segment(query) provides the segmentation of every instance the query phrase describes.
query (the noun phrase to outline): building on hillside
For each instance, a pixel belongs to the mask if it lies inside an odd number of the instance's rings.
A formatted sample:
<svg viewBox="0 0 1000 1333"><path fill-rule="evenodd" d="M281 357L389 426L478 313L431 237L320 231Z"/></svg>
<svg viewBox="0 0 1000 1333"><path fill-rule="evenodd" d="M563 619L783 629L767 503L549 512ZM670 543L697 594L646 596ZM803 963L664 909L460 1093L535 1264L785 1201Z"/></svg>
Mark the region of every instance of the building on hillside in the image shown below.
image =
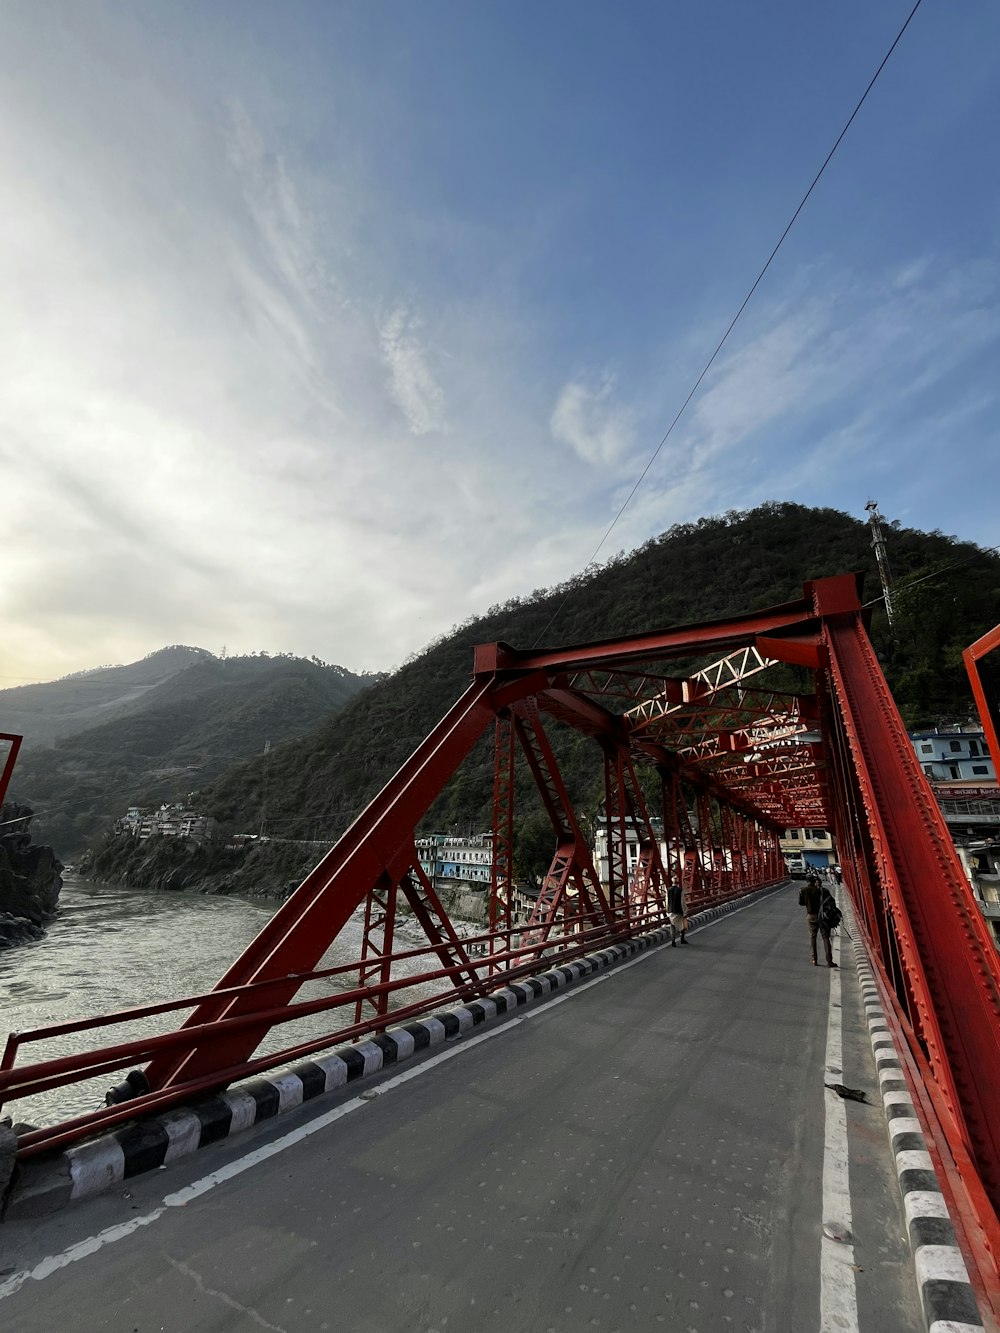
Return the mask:
<svg viewBox="0 0 1000 1333"><path fill-rule="evenodd" d="M433 832L416 839L418 861L422 870L435 888L460 881L484 890L491 883L493 862L492 831L463 837Z"/></svg>
<svg viewBox="0 0 1000 1333"><path fill-rule="evenodd" d="M123 818L117 822L116 832L144 841L154 836L176 837L200 842L211 839L215 824L214 819L182 804L164 804L154 810L138 807L130 807Z"/></svg>
<svg viewBox="0 0 1000 1333"><path fill-rule="evenodd" d="M996 775L982 728L974 725L966 727L917 731L908 734L925 775L933 782L964 781L995 781Z"/></svg>
<svg viewBox="0 0 1000 1333"><path fill-rule="evenodd" d="M781 850L790 871L799 869L807 871L811 869L824 870L838 862L832 836L827 830L818 828L790 828L785 830L779 841Z"/></svg>

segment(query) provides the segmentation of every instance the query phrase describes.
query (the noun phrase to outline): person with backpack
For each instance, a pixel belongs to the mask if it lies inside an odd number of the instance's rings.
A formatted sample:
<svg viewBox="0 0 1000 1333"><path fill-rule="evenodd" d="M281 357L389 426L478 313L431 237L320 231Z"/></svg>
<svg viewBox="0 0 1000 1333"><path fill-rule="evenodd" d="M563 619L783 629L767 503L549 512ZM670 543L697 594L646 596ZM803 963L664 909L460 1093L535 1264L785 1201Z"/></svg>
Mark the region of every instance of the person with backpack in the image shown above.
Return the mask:
<svg viewBox="0 0 1000 1333"><path fill-rule="evenodd" d="M683 890L679 884L671 884L668 889L668 900L667 904L672 930L670 945L675 948L678 938L682 945L687 945L686 935L687 929L686 905L684 899Z"/></svg>
<svg viewBox="0 0 1000 1333"><path fill-rule="evenodd" d="M813 965L818 965L817 954L817 933L822 937L827 967L837 968L832 956L831 933L839 923L841 915L832 894L820 881L818 875L811 873L799 894L799 904L806 908L810 939L811 956Z"/></svg>

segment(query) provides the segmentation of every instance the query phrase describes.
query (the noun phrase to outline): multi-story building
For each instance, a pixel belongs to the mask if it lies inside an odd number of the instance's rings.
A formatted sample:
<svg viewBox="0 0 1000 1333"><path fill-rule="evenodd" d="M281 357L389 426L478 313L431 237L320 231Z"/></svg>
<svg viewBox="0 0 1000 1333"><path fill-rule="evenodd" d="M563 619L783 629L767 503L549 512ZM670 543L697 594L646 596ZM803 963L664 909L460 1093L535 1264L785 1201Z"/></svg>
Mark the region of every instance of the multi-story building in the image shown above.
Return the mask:
<svg viewBox="0 0 1000 1333"><path fill-rule="evenodd" d="M486 832L465 837L434 833L422 836L415 841L420 867L434 886L439 881L448 882L461 881L484 888L491 882L493 861L492 832Z"/></svg>
<svg viewBox="0 0 1000 1333"><path fill-rule="evenodd" d="M982 729L974 726L960 728L938 729L910 732L910 739L925 774L933 782L984 780L990 782L995 780L996 775Z"/></svg>
<svg viewBox="0 0 1000 1333"><path fill-rule="evenodd" d="M788 828L779 840L781 851L790 869L825 869L836 863L837 859L832 836L828 830L817 828Z"/></svg>

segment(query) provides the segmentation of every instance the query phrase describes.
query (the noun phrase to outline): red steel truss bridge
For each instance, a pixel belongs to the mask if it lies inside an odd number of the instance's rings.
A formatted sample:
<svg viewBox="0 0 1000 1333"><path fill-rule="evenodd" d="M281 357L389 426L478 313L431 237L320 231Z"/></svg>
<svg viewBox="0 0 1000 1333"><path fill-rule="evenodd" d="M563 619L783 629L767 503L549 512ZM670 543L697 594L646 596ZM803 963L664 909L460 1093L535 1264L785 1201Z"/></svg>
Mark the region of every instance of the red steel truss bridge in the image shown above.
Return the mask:
<svg viewBox="0 0 1000 1333"><path fill-rule="evenodd" d="M848 892L944 1183L979 1271L996 1273L1000 1240L1000 961L866 634L860 576L844 575L807 583L796 601L731 618L568 647L520 650L500 642L476 648L471 685L210 992L11 1036L0 1066L0 1096L7 1102L142 1064L136 1098L21 1135L22 1159L223 1088L237 1080L411 1019L449 1000L480 998L516 979L665 925L669 885L683 884L689 912L731 901L786 878L778 837L786 826L833 830ZM457 929L420 862L415 842L431 806L474 749L490 745L493 765L493 860L488 925L471 937ZM584 737L604 785L609 868L602 882L557 759L553 738L569 729ZM514 834L528 801L551 820L555 851L531 911L515 909ZM55 1059L24 1060L31 1043L78 1033L88 1049ZM324 955L352 918L362 942L350 962L323 967ZM172 1030L139 1037L120 1034L152 1017L187 1016ZM322 1032L305 1040L280 1039L285 1025L322 1015ZM777 666L799 689L771 688ZM638 830L639 859L626 853Z"/></svg>

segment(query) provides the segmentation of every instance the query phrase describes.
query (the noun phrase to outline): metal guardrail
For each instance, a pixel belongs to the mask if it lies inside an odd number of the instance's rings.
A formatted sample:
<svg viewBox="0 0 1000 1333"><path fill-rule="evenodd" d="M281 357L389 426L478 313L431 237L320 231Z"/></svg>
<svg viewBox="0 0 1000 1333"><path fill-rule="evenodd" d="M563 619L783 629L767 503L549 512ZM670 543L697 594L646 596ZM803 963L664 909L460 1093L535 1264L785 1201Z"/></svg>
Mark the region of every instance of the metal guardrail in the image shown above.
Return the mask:
<svg viewBox="0 0 1000 1333"><path fill-rule="evenodd" d="M610 926L593 927L584 913L561 921L560 933L523 942L524 928L472 935L463 940L468 961L419 968L383 981L337 990L328 995L291 1003L268 1004L276 990L317 981L336 981L358 971L357 960L331 967L167 1000L10 1034L0 1062L0 1100L9 1103L47 1091L118 1072L167 1052L181 1055L193 1049L225 1042L234 1032L263 1027L267 1031L301 1019L391 997L392 1009L354 1022L336 1024L321 1035L217 1070L210 1076L191 1079L48 1126L27 1131L19 1137L18 1158L25 1158L110 1128L138 1116L176 1106L225 1087L235 1081L346 1042L354 1041L449 1002L482 996L538 969L539 960L567 960L666 925L669 916L653 903L644 911L632 911ZM237 997L255 998L253 1007L235 1016L18 1065L25 1048L68 1035L87 1033L192 1009L205 1002ZM441 960L433 946L398 950L378 961L394 966ZM698 906L718 905L744 896L758 887L721 894ZM406 1002L406 992L438 982L443 986Z"/></svg>

